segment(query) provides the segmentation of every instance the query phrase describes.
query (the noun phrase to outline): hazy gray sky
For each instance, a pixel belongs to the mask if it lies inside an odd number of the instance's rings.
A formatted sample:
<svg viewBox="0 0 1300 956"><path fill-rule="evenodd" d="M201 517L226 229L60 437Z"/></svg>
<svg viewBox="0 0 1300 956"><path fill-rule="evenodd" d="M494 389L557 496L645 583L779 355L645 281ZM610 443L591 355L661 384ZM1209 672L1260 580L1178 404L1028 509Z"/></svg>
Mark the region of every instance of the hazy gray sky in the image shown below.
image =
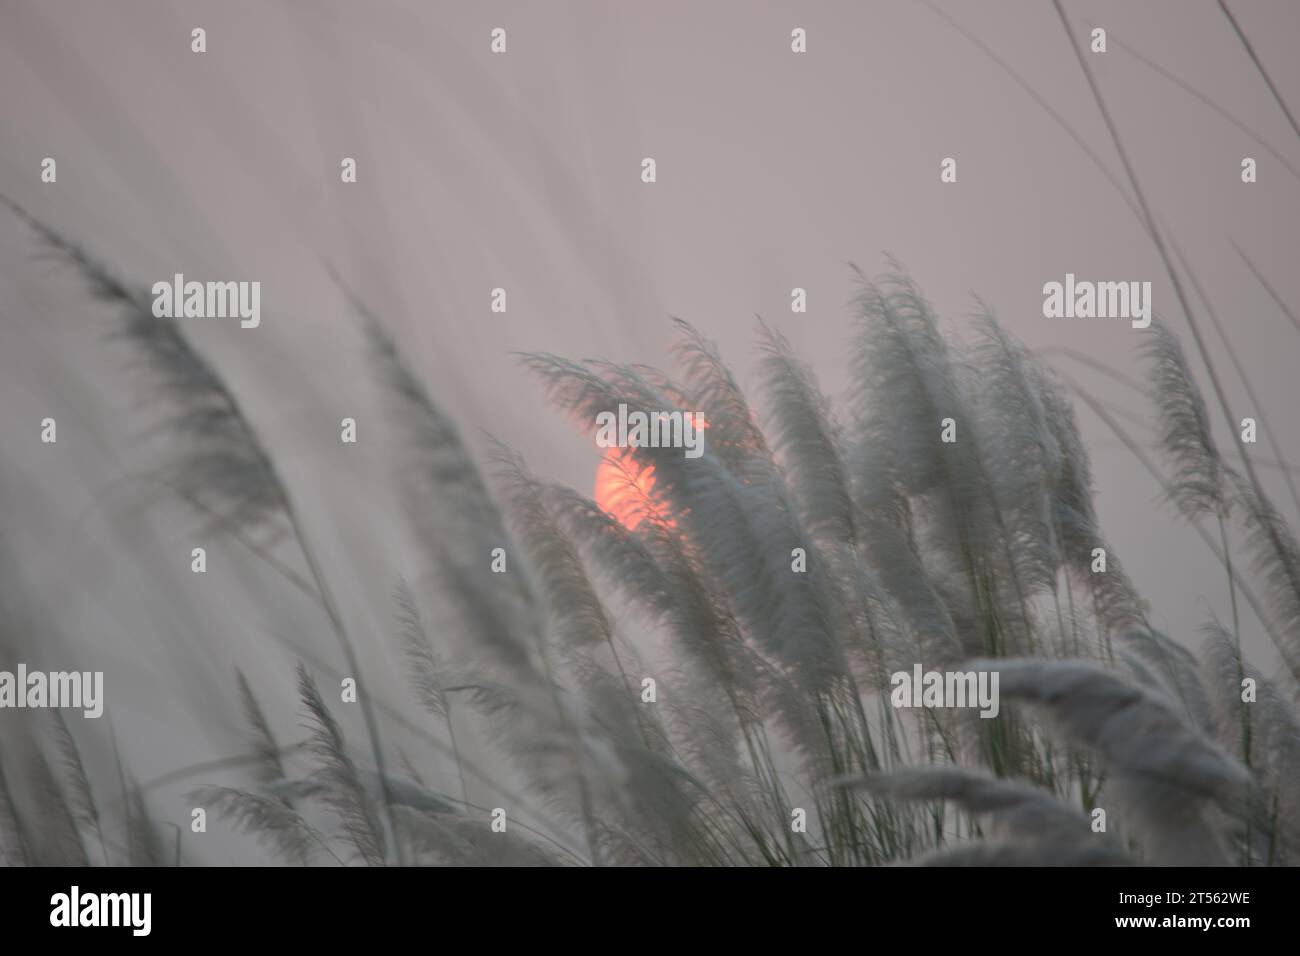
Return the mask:
<svg viewBox="0 0 1300 956"><path fill-rule="evenodd" d="M338 574L350 614L380 633L393 574L406 571L401 516L367 490L389 481L390 458L358 329L323 267L328 262L390 323L437 398L475 439L488 432L522 452L538 472L589 490L598 456L518 370L512 351L666 364L670 314L687 319L717 341L743 382L752 382L754 316L759 313L787 334L834 395L846 389L853 261L874 275L890 252L907 265L938 309L959 326L977 294L1031 347L1069 347L1129 374L1141 334L1121 321L1052 321L1042 317L1042 284L1064 277L1153 281L1156 310L1186 333L1159 258L1121 197L1061 127L983 53L922 2L759 3L99 2L0 2L0 189L137 281L186 276L261 281L264 319L256 331L217 322L195 336L238 388L328 541L329 562L367 575ZM234 713L230 668L282 657L266 636L310 609L262 610L277 585L232 562L218 565L197 596L187 566L193 523L155 491L124 478L150 463L137 444L145 422L122 348L104 341L105 316L8 213L0 213L0 433L4 438L0 528L33 602L56 605L59 637L148 679L188 667L186 686L160 681L137 715L184 750L223 752L226 728L198 726L194 713ZM1300 338L1231 250L1235 239L1289 303L1300 304L1296 261L1300 183L1267 148L1119 47L1121 41L1199 89L1300 169L1300 144L1214 2L1067 2L1077 33L1107 27L1111 49L1091 62L1152 205L1199 273L1290 456L1300 463L1296 372ZM1223 578L1203 545L1158 502L1158 489L1090 412L1078 410L1094 459L1103 524L1162 627L1191 644L1209 609L1227 615ZM939 3L1020 73L1123 179L1118 158L1050 3ZM1231 4L1285 98L1300 105L1300 4L1239 0ZM1109 400L1146 417L1147 399L1059 355L1052 361ZM361 421L361 454L338 450L337 423L346 414ZM44 415L60 420L57 452L34 444ZM790 288L808 289L809 313L790 314ZM1223 359L1235 410L1252 408ZM490 54L489 30L508 29L508 53ZM490 289L508 289L508 313L489 312ZM339 182L342 157L358 159L358 183ZM808 54L790 53L791 28L808 30ZM1239 181L1243 156L1259 160L1259 182ZM957 159L958 183L940 184L939 162ZM58 159L58 183L40 183L44 156ZM208 53L190 52L190 29L206 28ZM639 181L644 156L657 159L657 183ZM1280 506L1288 502L1276 471L1265 469ZM1271 660L1256 629L1247 648ZM114 561L128 547L157 558ZM160 773L175 761L162 747L155 759ZM1150 430L1124 420L1148 447Z"/></svg>

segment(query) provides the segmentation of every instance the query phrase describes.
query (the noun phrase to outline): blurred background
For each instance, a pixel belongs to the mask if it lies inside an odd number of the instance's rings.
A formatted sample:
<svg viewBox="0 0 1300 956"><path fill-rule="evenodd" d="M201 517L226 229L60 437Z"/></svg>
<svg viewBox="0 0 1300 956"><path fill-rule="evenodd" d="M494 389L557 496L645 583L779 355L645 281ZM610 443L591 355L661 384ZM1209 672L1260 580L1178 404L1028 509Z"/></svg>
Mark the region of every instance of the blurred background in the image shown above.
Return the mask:
<svg viewBox="0 0 1300 956"><path fill-rule="evenodd" d="M404 691L386 649L394 576L420 573L407 521L392 492L393 446L359 326L330 268L384 320L433 395L480 450L490 435L519 451L538 473L590 493L599 454L521 370L515 353L534 350L664 366L676 315L715 340L744 386L753 367L756 315L785 333L833 397L847 390L855 264L874 275L895 255L958 332L979 295L1010 330L1110 408L1142 446L1150 446L1149 399L1104 370L1139 378L1139 332L1122 320L1045 320L1041 286L1070 272L1083 279L1152 281L1156 312L1187 336L1158 253L1117 189L1008 67L1082 138L1127 190L1121 164L1055 10L1039 2L441 2L0 0L0 191L135 283L171 278L261 281L261 327L192 319L185 328L231 383L295 492L341 604L379 691L397 700ZM204 538L200 520L147 477L168 454L129 349L108 337L110 314L19 218L0 208L0 581L6 665L106 671L107 720L79 728L87 761L105 773L115 744L140 782L238 752L241 731L233 675L240 666L275 722L293 724L292 666L304 652L342 668L318 613L232 543ZM1300 142L1215 2L1067 2L1078 41L1104 26L1109 50L1088 59L1152 207L1209 293L1284 451L1300 464L1296 366L1300 335L1234 249L1235 242L1285 302L1299 302ZM1221 570L1117 436L1082 405L1077 412L1093 457L1101 522L1161 629L1191 647L1208 613L1229 616ZM1237 0L1231 7L1285 100L1300 103L1300 7L1288 0ZM1261 437L1259 471L1286 516L1296 518L1275 455ZM1277 657L1258 627L1246 628L1246 655L1267 670ZM1241 416L1254 407L1235 375L1224 383ZM187 781L154 789L150 798L180 806ZM239 859L238 842L206 848L209 863ZM190 573L190 550L208 547L208 574ZM342 417L358 420L357 445L338 442ZM58 444L41 445L39 422L57 419ZM790 313L791 288L807 289L808 313ZM489 51L492 28L507 29L508 53ZM357 183L339 182L342 158L357 159ZM807 54L790 53L792 28L807 30ZM42 158L57 159L57 184L41 183ZM1245 156L1258 160L1258 183L1240 182ZM641 158L657 160L657 183L641 183ZM939 181L944 157L957 159L957 183ZM507 289L508 311L490 311L492 288ZM192 28L206 29L207 53L191 53ZM18 719L0 712L0 746Z"/></svg>

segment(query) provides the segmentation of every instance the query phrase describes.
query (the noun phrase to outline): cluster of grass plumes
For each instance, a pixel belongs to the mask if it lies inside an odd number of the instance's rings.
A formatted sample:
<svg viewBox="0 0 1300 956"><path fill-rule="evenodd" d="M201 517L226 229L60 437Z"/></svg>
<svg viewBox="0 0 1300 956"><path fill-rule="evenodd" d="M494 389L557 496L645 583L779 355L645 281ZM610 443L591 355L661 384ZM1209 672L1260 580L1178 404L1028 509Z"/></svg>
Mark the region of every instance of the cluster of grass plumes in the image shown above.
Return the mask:
<svg viewBox="0 0 1300 956"><path fill-rule="evenodd" d="M783 336L760 324L760 399L753 405L709 340L681 322L673 372L531 354L521 360L554 404L585 429L616 407L701 412L709 425L700 459L666 447L635 450L656 477L651 489L628 474L621 505L639 504L634 530L582 493L537 477L518 455L501 446L481 465L375 317L355 303L407 454L398 484L428 564L395 570L390 650L411 679L410 701L372 700L347 626L274 459L217 369L200 355L180 324L150 317L145 299L42 226L48 240L120 311L121 331L153 370L183 453L167 481L185 501L318 604L344 655L340 670L312 660L317 677L356 679L363 721L353 740L306 667L295 676L306 738L283 742L241 676L237 691L251 736L239 779L197 787L193 800L258 839L273 858L292 864L737 865L1293 863L1300 848L1300 731L1293 670L1262 677L1243 660L1238 597L1250 602L1288 665L1300 659L1300 561L1291 531L1257 485L1239 475L1212 443L1205 404L1171 332L1158 327L1147 345L1172 502L1184 516L1218 523L1233 622L1209 622L1200 658L1151 628L1146 607L1098 525L1087 453L1064 384L982 309L958 338L947 333L916 286L898 267L880 281L859 276L851 401L836 409ZM0 776L0 848L11 863L50 858L127 863L104 839L93 788L64 727L40 799L25 809ZM919 663L927 670L998 669L1004 707L993 720L959 709L896 710L889 702L890 675ZM454 773L437 773L390 741L397 729L450 759ZM1229 558L1233 525L1253 549L1258 596ZM150 833L142 794L124 785L122 803L137 832ZM253 533L269 523L285 532L268 544ZM1246 677L1259 684L1255 704L1240 699ZM1106 809L1108 833L1093 832L1094 809ZM508 573L492 572L495 548L509 556ZM643 701L643 677L655 678L656 702ZM470 756L465 740L488 741L488 754ZM505 834L491 828L496 807L510 819ZM958 440L941 442L942 420L951 419ZM1092 570L1096 548L1109 555L1105 573ZM802 548L807 570L792 570L792 551Z"/></svg>
<svg viewBox="0 0 1300 956"><path fill-rule="evenodd" d="M143 789L125 769L115 743L112 757L114 776L96 787L84 762L82 752L68 726L57 710L32 714L31 721L7 722L0 758L0 866L165 866L183 863L179 825L156 820L150 812Z"/></svg>

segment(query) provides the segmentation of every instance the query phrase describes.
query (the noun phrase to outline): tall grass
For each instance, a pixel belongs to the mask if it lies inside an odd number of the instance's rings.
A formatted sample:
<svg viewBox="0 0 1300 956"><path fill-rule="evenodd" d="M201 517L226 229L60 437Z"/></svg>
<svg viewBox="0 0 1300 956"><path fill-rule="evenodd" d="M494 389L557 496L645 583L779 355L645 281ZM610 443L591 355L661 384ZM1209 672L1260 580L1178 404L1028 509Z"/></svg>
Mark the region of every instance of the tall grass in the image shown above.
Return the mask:
<svg viewBox="0 0 1300 956"><path fill-rule="evenodd" d="M307 731L273 727L241 674L231 692L249 727L249 753L220 768L193 768L194 801L259 839L266 853L287 864L868 865L895 863L1293 863L1300 848L1300 729L1294 680L1300 660L1300 549L1282 514L1216 449L1206 404L1173 333L1161 325L1143 339L1168 490L1179 515L1215 522L1233 619L1207 622L1201 661L1151 626L1148 608L1106 538L1094 505L1091 466L1064 381L1002 327L987 306L955 336L897 263L880 279L857 276L850 400L835 406L784 336L759 324L759 402L752 403L713 344L683 321L669 370L529 354L519 360L554 406L586 431L616 406L702 412L709 424L702 458L686 459L678 448L637 449L634 459L657 477L650 490L628 477L624 497L640 505L634 531L579 491L542 479L506 447L479 461L376 318L359 304L376 372L408 454L396 490L424 545L424 566L394 569L392 654L411 681L410 701L374 700L305 521L232 389L175 322L153 319L143 298L77 247L28 217L45 239L115 308L127 348L147 359L182 456L168 482L213 529L232 534L277 521L290 535L251 552L292 587L312 594L337 638L362 701L361 748L306 666L284 676ZM168 855L142 790L122 772L112 794L87 772L69 728L59 723L28 746L34 761L23 794L0 763L0 849L6 861L118 863L183 859L183 836ZM955 709L898 710L889 705L889 674L919 663L927 669L990 668L1000 671L1003 709L993 720ZM1288 666L1266 678L1245 661L1238 591L1249 595ZM428 753L399 752L397 729L416 729ZM1241 588L1241 546L1252 554L1255 588ZM508 554L507 574L490 569L494 547ZM942 419L955 421L957 442L940 441ZM1107 550L1107 571L1093 572L1094 549ZM507 832L493 830L495 808L506 810ZM644 677L656 681L655 701L642 700ZM792 569L793 549L804 549L806 571ZM1245 680L1259 686L1254 702L1242 701Z"/></svg>

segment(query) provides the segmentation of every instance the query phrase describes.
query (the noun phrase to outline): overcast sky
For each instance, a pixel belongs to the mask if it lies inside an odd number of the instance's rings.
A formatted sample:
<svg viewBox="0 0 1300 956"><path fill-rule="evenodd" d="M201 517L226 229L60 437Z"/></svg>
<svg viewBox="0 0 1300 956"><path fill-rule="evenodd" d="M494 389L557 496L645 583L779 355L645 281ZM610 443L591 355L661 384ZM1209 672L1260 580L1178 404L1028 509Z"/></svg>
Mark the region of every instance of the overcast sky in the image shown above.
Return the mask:
<svg viewBox="0 0 1300 956"><path fill-rule="evenodd" d="M978 294L1032 347L1075 350L1128 375L1141 334L1122 321L1044 319L1042 285L1072 272L1081 278L1152 281L1156 311L1187 333L1159 258L1120 194L1064 130L986 54L922 2L278 2L0 2L0 189L140 283L171 277L261 281L263 322L257 330L201 323L194 336L237 387L316 523L350 615L376 633L386 628L384 595L410 558L391 499L368 494L391 479L375 391L355 323L324 267L330 263L391 326L438 399L478 444L489 433L521 451L538 472L590 490L598 453L543 401L510 353L531 350L665 365L674 314L715 338L743 382L753 384L755 315L781 328L835 396L846 389L853 262L874 274L895 254L957 328ZM132 705L171 745L133 758L162 772L181 750L200 759L229 750L234 665L276 667L265 687L285 685L285 650L268 638L308 608L264 610L283 589L225 551L199 592L187 565L194 521L139 480L140 393L120 346L103 340L106 317L7 212L0 212L0 530L26 605L54 609L57 634L23 633L22 640L64 642L157 689ZM1300 143L1214 2L1073 2L1066 5L1080 39L1095 25L1109 30L1109 52L1089 59L1150 201L1210 294L1288 455L1300 462L1297 371L1300 337L1232 250L1235 240L1293 308L1300 304L1297 262L1300 185ZM1228 615L1223 577L1200 541L1174 518L1138 462L1082 407L1105 529L1163 628L1191 645L1210 611ZM1122 183L1123 169L1050 3L938 3L1016 71L1083 138ZM1286 100L1300 106L1300 6L1287 0L1237 0L1231 5ZM1061 353L1052 362L1108 401L1146 418L1147 399ZM1249 129L1256 139L1130 54L1126 46L1186 81ZM340 451L336 427L345 414L360 421L362 455ZM35 442L44 415L59 419L57 451ZM1295 517L1277 471L1263 466L1278 504ZM1235 411L1253 409L1223 357ZM809 313L790 314L793 286L808 289ZM1256 627L1246 645L1265 664L1273 658ZM342 157L358 160L358 183L340 183ZM507 288L508 312L489 311L491 288ZM1258 183L1239 181L1244 156L1258 159ZM942 158L957 159L958 182L939 183ZM508 53L490 53L489 32L508 30ZM807 29L808 53L790 53L792 28ZM191 53L191 28L206 28L208 53ZM641 158L656 158L657 183L640 182ZM39 181L45 156L57 158L57 184ZM1150 429L1120 418L1148 448Z"/></svg>

